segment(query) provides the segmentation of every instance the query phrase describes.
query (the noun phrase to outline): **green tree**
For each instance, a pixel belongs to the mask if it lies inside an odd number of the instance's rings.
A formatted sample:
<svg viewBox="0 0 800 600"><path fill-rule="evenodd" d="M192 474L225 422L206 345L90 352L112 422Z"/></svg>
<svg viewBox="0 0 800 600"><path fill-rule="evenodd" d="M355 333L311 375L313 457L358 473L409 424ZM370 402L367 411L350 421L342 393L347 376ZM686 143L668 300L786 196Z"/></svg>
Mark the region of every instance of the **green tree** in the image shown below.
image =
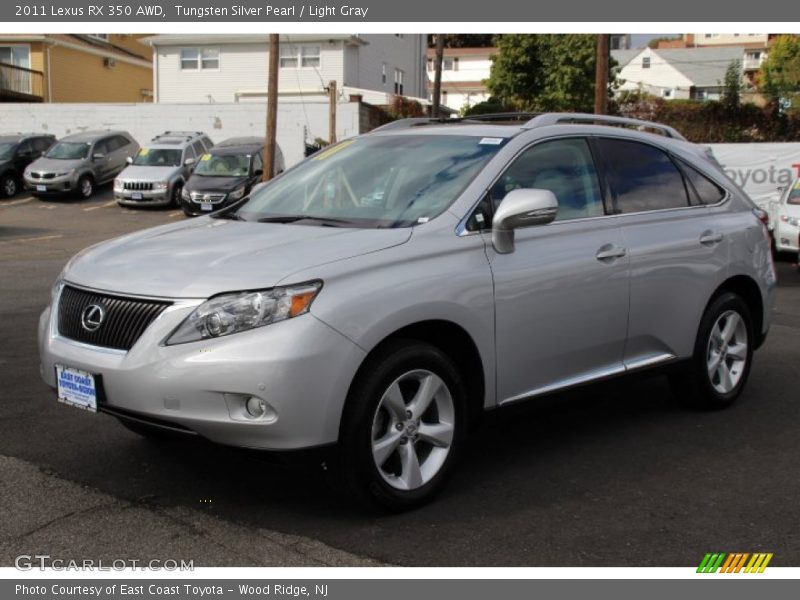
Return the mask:
<svg viewBox="0 0 800 600"><path fill-rule="evenodd" d="M792 35L784 35L779 37L770 49L768 56L762 65L759 74L759 86L772 100L779 104L790 104L800 90L800 37Z"/></svg>
<svg viewBox="0 0 800 600"><path fill-rule="evenodd" d="M742 77L741 62L737 60L731 62L726 70L724 81L723 94L722 92L721 102L725 110L731 113L737 112L740 106L740 96L742 88Z"/></svg>
<svg viewBox="0 0 800 600"><path fill-rule="evenodd" d="M488 89L500 102L517 110L528 111L575 111L592 112L594 103L594 92L596 49L596 36L580 34L551 34L541 35L507 34L496 40L499 51L493 62L490 77L486 82ZM609 85L613 86L614 72L612 67L609 77Z"/></svg>
<svg viewBox="0 0 800 600"><path fill-rule="evenodd" d="M489 47L493 45L493 40L495 36L492 34L444 34L446 48L481 47ZM435 36L432 34L428 36L428 47L435 47Z"/></svg>

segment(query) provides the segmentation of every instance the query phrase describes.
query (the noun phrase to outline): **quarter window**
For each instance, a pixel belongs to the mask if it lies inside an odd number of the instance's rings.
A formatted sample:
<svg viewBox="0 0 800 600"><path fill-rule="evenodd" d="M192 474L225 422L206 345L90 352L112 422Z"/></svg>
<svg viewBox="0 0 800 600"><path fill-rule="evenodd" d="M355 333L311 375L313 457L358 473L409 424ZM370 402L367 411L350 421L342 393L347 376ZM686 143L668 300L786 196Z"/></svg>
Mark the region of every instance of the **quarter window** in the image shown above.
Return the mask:
<svg viewBox="0 0 800 600"><path fill-rule="evenodd" d="M693 168L682 162L680 162L681 169L685 175L692 193L692 204L715 204L721 201L725 195L725 190Z"/></svg>
<svg viewBox="0 0 800 600"><path fill-rule="evenodd" d="M201 142L197 141L192 144L192 146L197 157L199 157L203 155L206 151Z"/></svg>
<svg viewBox="0 0 800 600"><path fill-rule="evenodd" d="M681 173L666 153L650 145L625 140L599 139L597 143L601 154L610 171L616 197L616 213L629 213L685 207L689 205L686 188Z"/></svg>
<svg viewBox="0 0 800 600"><path fill-rule="evenodd" d="M519 156L491 189L490 193L495 209L510 190L524 188L545 189L554 192L559 204L556 220L567 220L604 215L602 195L593 159L586 140L579 138L571 138L546 142L535 145Z"/></svg>

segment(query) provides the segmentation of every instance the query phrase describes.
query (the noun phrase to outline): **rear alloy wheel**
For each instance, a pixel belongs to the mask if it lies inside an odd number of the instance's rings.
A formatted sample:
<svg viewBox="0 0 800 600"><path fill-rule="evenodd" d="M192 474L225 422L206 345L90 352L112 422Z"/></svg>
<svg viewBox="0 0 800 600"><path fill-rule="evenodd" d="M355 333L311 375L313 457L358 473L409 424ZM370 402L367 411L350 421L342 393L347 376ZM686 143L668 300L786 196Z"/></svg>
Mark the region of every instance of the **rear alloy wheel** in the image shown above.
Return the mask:
<svg viewBox="0 0 800 600"><path fill-rule="evenodd" d="M749 308L739 295L727 291L714 299L703 317L696 342L694 354L688 369L684 372L673 374L669 379L675 393L683 402L697 408L720 409L731 405L740 394L748 377L752 359L753 326Z"/></svg>
<svg viewBox="0 0 800 600"><path fill-rule="evenodd" d="M91 177L87 175L80 177L78 184L78 193L82 199L87 199L91 197L93 193L93 181Z"/></svg>
<svg viewBox="0 0 800 600"><path fill-rule="evenodd" d="M349 492L363 503L395 511L406 510L427 502L441 489L459 454L464 440L466 417L466 392L461 376L452 361L439 349L426 343L411 341L399 341L390 344L370 358L353 386L345 408L340 435L340 475Z"/></svg>
<svg viewBox="0 0 800 600"><path fill-rule="evenodd" d="M8 174L3 177L0 183L0 187L4 196L9 198L15 196L18 190L18 186L16 178L12 174Z"/></svg>

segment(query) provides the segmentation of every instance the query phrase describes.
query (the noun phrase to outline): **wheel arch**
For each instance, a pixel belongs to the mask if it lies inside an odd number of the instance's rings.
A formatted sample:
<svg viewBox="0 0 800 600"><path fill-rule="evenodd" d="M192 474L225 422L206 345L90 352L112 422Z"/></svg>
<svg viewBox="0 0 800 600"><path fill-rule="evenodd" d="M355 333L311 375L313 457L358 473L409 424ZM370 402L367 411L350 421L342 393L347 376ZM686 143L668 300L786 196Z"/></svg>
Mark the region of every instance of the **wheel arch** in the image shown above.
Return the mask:
<svg viewBox="0 0 800 600"><path fill-rule="evenodd" d="M765 337L763 332L764 314L764 300L762 296L761 290L755 280L751 276L740 274L728 278L718 286L712 295L706 307L707 308L717 297L726 292L731 292L736 294L742 298L750 310L756 339L755 349L763 343Z"/></svg>
<svg viewBox="0 0 800 600"><path fill-rule="evenodd" d="M442 319L431 319L408 324L386 335L369 350L357 370L350 384L350 389L362 374L370 358L388 344L400 340L411 340L424 342L436 347L446 354L455 364L463 378L467 389L468 415L470 423L476 422L483 413L487 385L483 359L473 338L464 328L455 322Z"/></svg>

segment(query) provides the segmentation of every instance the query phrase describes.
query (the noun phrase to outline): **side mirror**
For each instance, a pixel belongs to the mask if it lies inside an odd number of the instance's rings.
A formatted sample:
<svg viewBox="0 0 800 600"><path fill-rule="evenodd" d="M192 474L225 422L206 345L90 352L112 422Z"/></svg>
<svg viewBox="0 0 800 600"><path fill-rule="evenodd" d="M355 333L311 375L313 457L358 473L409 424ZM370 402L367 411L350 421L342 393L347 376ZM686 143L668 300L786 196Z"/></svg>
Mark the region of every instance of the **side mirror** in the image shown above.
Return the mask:
<svg viewBox="0 0 800 600"><path fill-rule="evenodd" d="M125 158L127 159L126 160L127 164L132 164L133 162L133 157L129 156Z"/></svg>
<svg viewBox="0 0 800 600"><path fill-rule="evenodd" d="M196 160L195 158L189 157L184 160L184 165L186 166L190 166L194 164L195 164Z"/></svg>
<svg viewBox="0 0 800 600"><path fill-rule="evenodd" d="M492 243L497 252L503 254L514 252L514 233L515 229L548 224L555 219L558 209L558 200L550 190L522 188L511 191L504 198L495 212L492 222Z"/></svg>
<svg viewBox="0 0 800 600"><path fill-rule="evenodd" d="M92 155L92 159L95 160L101 160L105 158L105 154L101 153L95 153Z"/></svg>

